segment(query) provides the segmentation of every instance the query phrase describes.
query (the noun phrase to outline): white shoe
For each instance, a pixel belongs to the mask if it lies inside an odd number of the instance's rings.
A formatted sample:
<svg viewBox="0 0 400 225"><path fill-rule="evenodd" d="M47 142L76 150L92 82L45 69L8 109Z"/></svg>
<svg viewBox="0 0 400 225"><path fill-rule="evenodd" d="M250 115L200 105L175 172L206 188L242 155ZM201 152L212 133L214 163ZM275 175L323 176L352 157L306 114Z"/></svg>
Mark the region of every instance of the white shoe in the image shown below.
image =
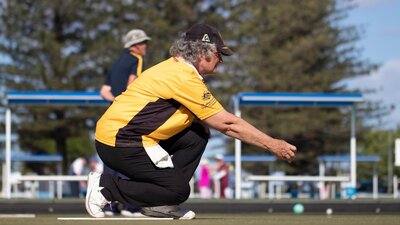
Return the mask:
<svg viewBox="0 0 400 225"><path fill-rule="evenodd" d="M105 217L105 212L104 214L103 208L105 205L111 203L99 192L104 188L99 186L101 174L96 172L90 172L88 176L87 188L87 192L85 202L85 206L88 213L93 217L99 218L100 217Z"/></svg>
<svg viewBox="0 0 400 225"><path fill-rule="evenodd" d="M121 215L127 217L148 217L144 215L139 211L132 211L124 209L121 210Z"/></svg>
<svg viewBox="0 0 400 225"><path fill-rule="evenodd" d="M141 211L144 215L152 217L172 218L176 219L185 220L190 220L195 218L195 214L194 212L190 210L182 209L178 206L177 205L174 205L170 206L166 206L146 207L142 207Z"/></svg>
<svg viewBox="0 0 400 225"><path fill-rule="evenodd" d="M111 217L115 215L115 213L111 211L108 210L104 210L106 211L103 211L105 215L106 216L107 216Z"/></svg>

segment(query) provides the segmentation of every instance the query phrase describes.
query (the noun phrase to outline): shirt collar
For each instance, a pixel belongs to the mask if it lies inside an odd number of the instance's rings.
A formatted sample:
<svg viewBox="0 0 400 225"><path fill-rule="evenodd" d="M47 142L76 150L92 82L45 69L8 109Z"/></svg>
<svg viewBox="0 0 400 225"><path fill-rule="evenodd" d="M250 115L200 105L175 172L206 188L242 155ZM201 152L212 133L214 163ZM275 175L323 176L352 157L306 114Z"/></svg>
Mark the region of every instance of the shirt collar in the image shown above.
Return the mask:
<svg viewBox="0 0 400 225"><path fill-rule="evenodd" d="M200 79L203 80L203 78L199 73L198 71L192 63L186 60L181 57L178 57L179 60L181 60L189 66L192 67Z"/></svg>

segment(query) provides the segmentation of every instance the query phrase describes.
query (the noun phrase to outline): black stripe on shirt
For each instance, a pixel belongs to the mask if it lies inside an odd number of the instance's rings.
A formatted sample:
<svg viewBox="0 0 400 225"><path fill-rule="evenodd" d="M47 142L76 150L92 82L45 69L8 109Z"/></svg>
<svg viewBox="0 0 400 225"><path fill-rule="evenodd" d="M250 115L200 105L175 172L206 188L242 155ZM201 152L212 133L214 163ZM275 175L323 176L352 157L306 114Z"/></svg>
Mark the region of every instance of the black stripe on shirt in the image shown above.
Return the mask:
<svg viewBox="0 0 400 225"><path fill-rule="evenodd" d="M156 101L148 103L139 113L135 115L129 123L124 127L120 128L116 135L116 140L115 147L143 147L142 140L142 135L146 135L152 133L163 124L178 110L181 105L180 103L172 99L166 100L160 99Z"/></svg>

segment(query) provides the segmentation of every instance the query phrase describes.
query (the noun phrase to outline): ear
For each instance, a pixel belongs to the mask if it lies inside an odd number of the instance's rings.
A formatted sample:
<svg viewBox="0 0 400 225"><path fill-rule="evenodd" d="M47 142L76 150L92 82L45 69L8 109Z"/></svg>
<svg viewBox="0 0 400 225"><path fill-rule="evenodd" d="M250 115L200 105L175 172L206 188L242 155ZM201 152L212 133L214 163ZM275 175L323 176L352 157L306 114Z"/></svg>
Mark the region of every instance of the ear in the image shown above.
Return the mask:
<svg viewBox="0 0 400 225"><path fill-rule="evenodd" d="M212 57L210 55L206 55L206 51L205 53L204 51L201 57L203 59L208 62L211 62Z"/></svg>

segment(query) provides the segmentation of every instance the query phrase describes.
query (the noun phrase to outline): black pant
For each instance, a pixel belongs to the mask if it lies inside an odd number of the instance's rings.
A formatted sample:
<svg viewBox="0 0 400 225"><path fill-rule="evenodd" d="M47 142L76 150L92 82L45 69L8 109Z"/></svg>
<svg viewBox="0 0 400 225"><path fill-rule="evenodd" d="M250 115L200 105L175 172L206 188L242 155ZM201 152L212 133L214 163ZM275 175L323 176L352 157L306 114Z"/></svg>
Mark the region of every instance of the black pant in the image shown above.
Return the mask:
<svg viewBox="0 0 400 225"><path fill-rule="evenodd" d="M128 205L133 205L143 207L167 205L178 205L187 200L190 193L190 189L189 182L193 175L200 161L208 140L208 134L200 124L193 124L192 126L167 140L162 141L159 143L172 157L174 168L159 168L154 165L143 148L121 148L108 146L96 141L96 148L99 155L105 164L114 170L126 175L130 180L121 179L120 177L107 174L102 174L100 181L100 186L105 188L101 192L108 201L118 201Z"/></svg>
<svg viewBox="0 0 400 225"><path fill-rule="evenodd" d="M124 179L129 179L129 178L122 174L112 169L105 164L104 163L103 173L105 174L109 174L113 176L118 176ZM102 209L105 210L111 211L115 213L119 213L119 206L118 202L114 201L112 202L104 208ZM123 206L122 209L128 209L128 208L134 211L138 211L137 210L134 206L127 207L129 206Z"/></svg>

